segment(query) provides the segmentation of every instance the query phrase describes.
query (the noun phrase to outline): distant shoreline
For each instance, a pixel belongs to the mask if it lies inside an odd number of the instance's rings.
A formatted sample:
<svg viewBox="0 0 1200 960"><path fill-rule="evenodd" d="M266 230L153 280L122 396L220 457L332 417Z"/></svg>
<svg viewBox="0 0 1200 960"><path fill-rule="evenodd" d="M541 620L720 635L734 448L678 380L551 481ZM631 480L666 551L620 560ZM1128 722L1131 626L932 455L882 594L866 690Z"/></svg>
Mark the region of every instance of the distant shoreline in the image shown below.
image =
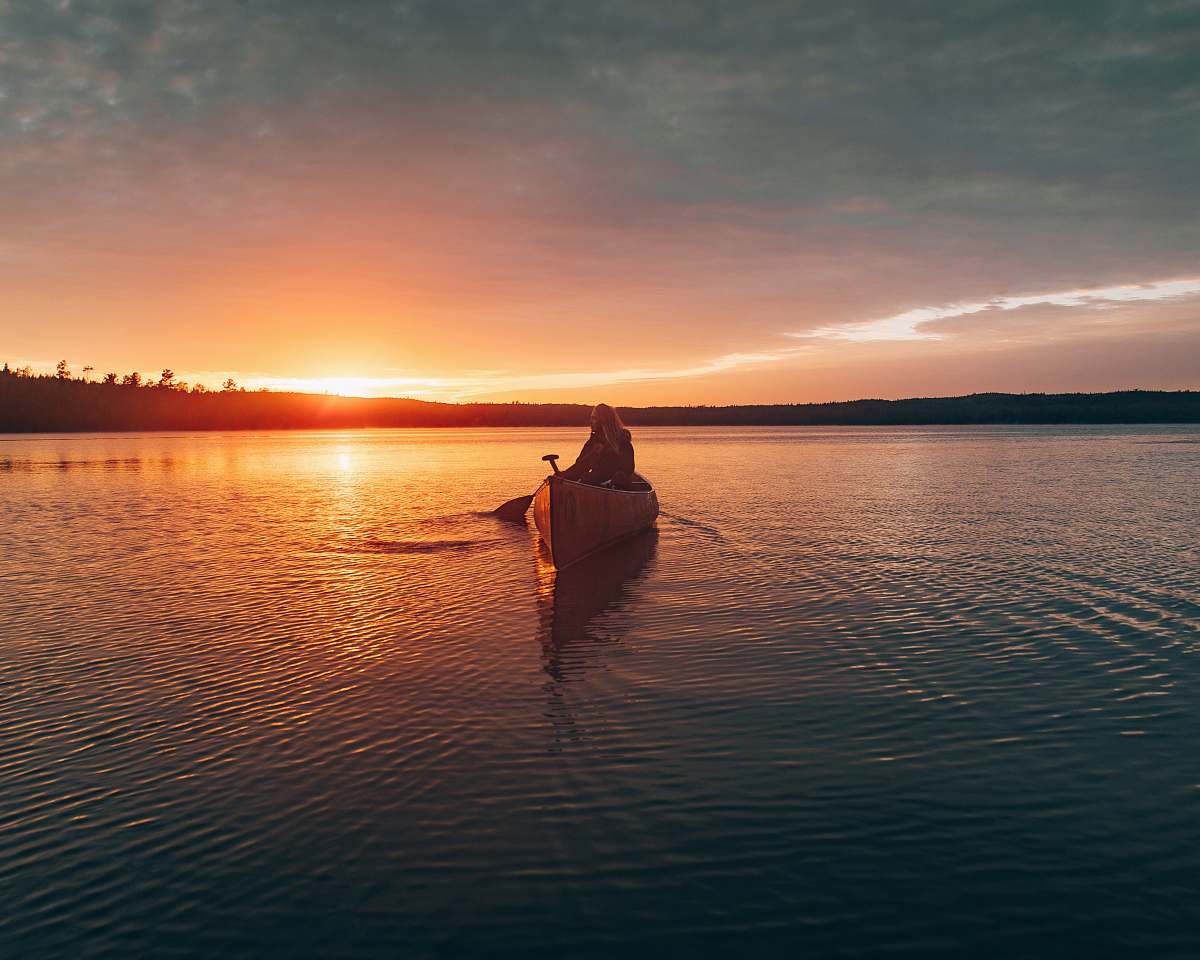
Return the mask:
<svg viewBox="0 0 1200 960"><path fill-rule="evenodd" d="M115 432L186 430L346 429L393 427L574 427L587 425L590 406L585 404L468 403L450 404L399 398L358 398L310 394L238 391L200 392L170 386L90 382L56 376L26 376L0 372L0 433ZM621 414L631 426L887 426L1200 424L1200 390L1170 391L1132 390L1101 393L1028 394L987 393L962 396L774 405L621 407Z"/></svg>

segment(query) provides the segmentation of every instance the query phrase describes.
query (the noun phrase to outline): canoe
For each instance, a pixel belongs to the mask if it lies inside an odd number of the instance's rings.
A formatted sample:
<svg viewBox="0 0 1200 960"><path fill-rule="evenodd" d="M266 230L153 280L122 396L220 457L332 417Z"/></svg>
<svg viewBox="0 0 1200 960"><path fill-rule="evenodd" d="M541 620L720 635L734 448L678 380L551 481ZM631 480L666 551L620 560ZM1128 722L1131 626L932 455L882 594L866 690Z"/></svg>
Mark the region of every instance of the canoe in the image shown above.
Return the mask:
<svg viewBox="0 0 1200 960"><path fill-rule="evenodd" d="M567 480L556 475L547 478L534 496L533 509L535 524L541 538L549 550L554 567L561 570L616 541L650 527L658 516L658 501L652 486L641 477L636 478L646 485L644 490L620 490Z"/></svg>

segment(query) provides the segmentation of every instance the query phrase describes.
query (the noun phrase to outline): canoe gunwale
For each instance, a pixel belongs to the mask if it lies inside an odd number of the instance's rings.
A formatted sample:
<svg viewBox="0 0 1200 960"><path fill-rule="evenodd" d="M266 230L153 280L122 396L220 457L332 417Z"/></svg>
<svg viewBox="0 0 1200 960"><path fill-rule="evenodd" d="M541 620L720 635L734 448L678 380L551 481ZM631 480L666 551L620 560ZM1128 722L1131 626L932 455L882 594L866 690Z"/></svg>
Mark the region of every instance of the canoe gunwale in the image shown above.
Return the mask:
<svg viewBox="0 0 1200 960"><path fill-rule="evenodd" d="M581 481L568 479L564 477L551 475L545 478L542 483L547 484L552 480L564 484L570 484L575 487L581 488L591 491L597 491L605 493L611 493L635 495L644 497L655 492L654 488L644 478L640 478L649 485L646 490L631 490L585 483ZM640 473L635 475L640 477Z"/></svg>

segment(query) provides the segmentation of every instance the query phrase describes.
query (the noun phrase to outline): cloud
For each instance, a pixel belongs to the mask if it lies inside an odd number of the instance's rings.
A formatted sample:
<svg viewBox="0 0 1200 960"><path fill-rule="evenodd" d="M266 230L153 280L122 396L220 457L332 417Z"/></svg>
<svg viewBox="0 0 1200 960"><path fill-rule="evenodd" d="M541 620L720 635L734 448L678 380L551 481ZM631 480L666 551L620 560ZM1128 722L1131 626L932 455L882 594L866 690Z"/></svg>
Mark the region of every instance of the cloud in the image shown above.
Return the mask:
<svg viewBox="0 0 1200 960"><path fill-rule="evenodd" d="M180 0L9 1L0 6L0 134L13 138L2 164L44 173L38 188L51 196L71 186L52 166L119 168L183 130L204 130L209 142L190 147L220 154L237 142L279 139L297 156L306 145L288 142L294 125L322 116L325 136L371 150L394 139L468 138L482 161L492 142L530 145L523 155L531 171L544 161L546 139L609 144L644 163L645 177L601 183L612 205L633 218L640 202L688 208L700 203L831 210L856 222L897 225L936 214L960 219L943 227L961 233L980 221L1010 236L1049 223L1155 224L1159 249L1200 248L1198 218L1179 216L1180 205L1200 202L1194 170L1200 159L1200 95L1189 38L1200 25L1200 3L1011 5L994 0L963 0L948 12L943 5L851 0L835 5L749 2L733 10L707 4L547 4L531 0L492 5L463 0L331 4L322 0L261 0L233 5ZM194 186L217 195L230 184L210 180Z"/></svg>
<svg viewBox="0 0 1200 960"><path fill-rule="evenodd" d="M378 105L481 97L496 105L495 123L508 124L503 103L553 103L565 127L584 117L587 126L662 159L677 171L654 185L660 197L687 203L718 196L741 203L802 204L867 195L909 214L937 210L993 216L1117 216L1171 220L1180 197L1196 198L1193 169L1200 142L1191 33L1200 25L1198 3L1013 5L993 0L963 0L954 6L851 0L837 5L752 2L730 9L704 4L646 4L628 0L602 4L480 3L463 0L331 4L322 0L268 0L232 5L177 0L49 4L41 0L11 0L0 8L0 86L4 91L0 130L40 142L48 153L74 136L126 135L131 125L154 132L241 110L248 135L283 107L355 98ZM379 110L375 123L389 127L388 109Z"/></svg>
<svg viewBox="0 0 1200 960"><path fill-rule="evenodd" d="M803 350L790 348L776 353L731 353L700 362L692 366L668 368L635 368L600 371L563 372L527 375L503 371L489 371L457 376L428 377L412 376L376 377L290 378L253 374L238 381L250 389L266 388L274 391L323 392L365 396L402 396L457 401L487 395L560 389L567 390L625 384L697 378L779 362L797 356ZM231 374L209 372L193 375L202 382L220 382Z"/></svg>
<svg viewBox="0 0 1200 960"><path fill-rule="evenodd" d="M805 338L856 341L900 341L941 339L941 335L928 329L936 321L984 313L1005 312L1033 306L1046 305L1071 308L1096 308L1114 304L1142 301L1159 301L1200 295L1200 278L1183 278L1145 283L1086 289L1080 289L1021 296L1002 296L979 302L920 307L877 320L824 326L790 335Z"/></svg>

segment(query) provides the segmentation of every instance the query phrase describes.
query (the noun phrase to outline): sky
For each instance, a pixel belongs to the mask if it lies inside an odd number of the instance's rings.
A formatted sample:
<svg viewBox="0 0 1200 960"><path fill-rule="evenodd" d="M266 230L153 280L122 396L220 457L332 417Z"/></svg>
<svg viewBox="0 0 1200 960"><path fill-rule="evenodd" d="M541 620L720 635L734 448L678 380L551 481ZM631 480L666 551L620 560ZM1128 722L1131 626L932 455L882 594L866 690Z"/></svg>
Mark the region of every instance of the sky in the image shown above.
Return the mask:
<svg viewBox="0 0 1200 960"><path fill-rule="evenodd" d="M58 359L101 373L173 369L184 381L449 400L606 401L617 404L799 402L980 392L1200 388L1200 0L870 0L695 2L211 0L0 0L0 360L48 371Z"/></svg>

